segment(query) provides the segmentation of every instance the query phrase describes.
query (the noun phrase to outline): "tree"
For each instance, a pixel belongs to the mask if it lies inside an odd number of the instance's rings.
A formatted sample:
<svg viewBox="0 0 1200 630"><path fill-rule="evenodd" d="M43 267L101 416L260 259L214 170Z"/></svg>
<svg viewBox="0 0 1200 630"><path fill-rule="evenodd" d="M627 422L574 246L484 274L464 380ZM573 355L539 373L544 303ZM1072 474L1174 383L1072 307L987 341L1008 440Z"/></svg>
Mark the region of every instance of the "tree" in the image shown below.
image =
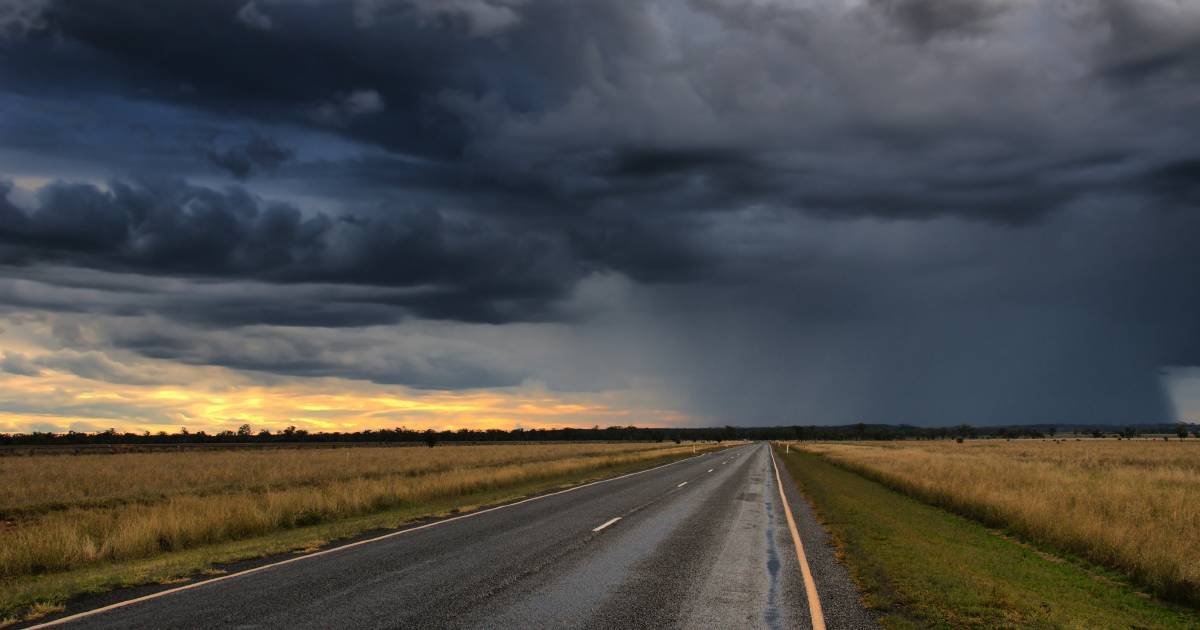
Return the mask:
<svg viewBox="0 0 1200 630"><path fill-rule="evenodd" d="M432 429L427 429L424 433L424 440L428 447L433 448L437 444L438 440L438 436L436 432Z"/></svg>
<svg viewBox="0 0 1200 630"><path fill-rule="evenodd" d="M1185 439L1188 434L1188 430L1186 425L1182 422L1177 425L1176 433L1180 439Z"/></svg>
<svg viewBox="0 0 1200 630"><path fill-rule="evenodd" d="M248 424L242 424L237 431L237 436L242 437L248 437L252 435L252 427Z"/></svg>

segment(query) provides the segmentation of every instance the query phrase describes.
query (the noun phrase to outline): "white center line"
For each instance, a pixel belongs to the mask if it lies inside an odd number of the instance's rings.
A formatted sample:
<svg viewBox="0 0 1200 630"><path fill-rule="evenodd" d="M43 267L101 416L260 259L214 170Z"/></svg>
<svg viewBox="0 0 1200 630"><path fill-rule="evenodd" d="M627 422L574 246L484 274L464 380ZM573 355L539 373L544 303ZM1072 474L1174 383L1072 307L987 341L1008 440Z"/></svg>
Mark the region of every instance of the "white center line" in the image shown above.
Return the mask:
<svg viewBox="0 0 1200 630"><path fill-rule="evenodd" d="M714 469L708 469L707 473L712 473Z"/></svg>
<svg viewBox="0 0 1200 630"><path fill-rule="evenodd" d="M689 482L685 481L679 484L678 484L677 488L681 488Z"/></svg>
<svg viewBox="0 0 1200 630"><path fill-rule="evenodd" d="M615 517L596 527L592 531L593 533L598 532L614 524L623 517Z"/></svg>

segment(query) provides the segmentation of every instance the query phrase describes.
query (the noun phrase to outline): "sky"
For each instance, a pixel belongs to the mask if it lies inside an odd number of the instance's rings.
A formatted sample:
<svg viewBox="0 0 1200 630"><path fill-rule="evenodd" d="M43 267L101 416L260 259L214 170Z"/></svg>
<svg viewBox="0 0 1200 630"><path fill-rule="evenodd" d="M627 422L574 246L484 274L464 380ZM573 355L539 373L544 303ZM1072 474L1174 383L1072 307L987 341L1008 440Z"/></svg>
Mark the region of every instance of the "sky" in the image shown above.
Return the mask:
<svg viewBox="0 0 1200 630"><path fill-rule="evenodd" d="M1200 421L1200 3L1175 0L505 0L0 0L0 431L262 429L471 428L551 426L904 423L919 425Z"/></svg>

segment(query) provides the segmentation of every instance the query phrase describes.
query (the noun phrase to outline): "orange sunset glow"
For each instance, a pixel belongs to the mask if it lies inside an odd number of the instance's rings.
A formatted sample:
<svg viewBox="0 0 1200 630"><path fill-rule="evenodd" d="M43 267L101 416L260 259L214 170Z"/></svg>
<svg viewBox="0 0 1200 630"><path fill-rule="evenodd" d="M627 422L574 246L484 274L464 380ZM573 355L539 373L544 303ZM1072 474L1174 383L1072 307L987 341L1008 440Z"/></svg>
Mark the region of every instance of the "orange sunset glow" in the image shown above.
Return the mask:
<svg viewBox="0 0 1200 630"><path fill-rule="evenodd" d="M610 396L559 396L535 387L469 392L427 391L352 382L331 378L266 385L248 383L216 385L194 380L187 385L113 385L58 372L46 372L36 376L0 375L0 399L28 401L24 409L0 411L0 431L93 431L111 427L121 431L173 432L184 426L191 431L221 431L249 423L255 430L277 431L289 426L315 431L356 431L404 426L417 429L434 428L439 430L574 427L620 424L659 425L680 423L684 417L677 412L652 408L640 410L614 406ZM196 368L197 372L210 375L223 371L218 368Z"/></svg>
<svg viewBox="0 0 1200 630"><path fill-rule="evenodd" d="M275 431L291 426L312 431L355 431L403 426L417 429L434 428L439 430L574 427L637 423L641 425L677 424L685 418L677 412L653 408L637 409L616 406L611 395L557 395L537 386L483 391L428 391L327 378L295 380L273 385L256 384L249 378L220 368L172 366L174 370L193 372L177 384L111 384L49 369L32 376L0 374L0 400L25 402L17 408L0 411L0 431L94 431L112 427L120 431L177 431L182 426L191 431L221 431L249 423L254 429Z"/></svg>

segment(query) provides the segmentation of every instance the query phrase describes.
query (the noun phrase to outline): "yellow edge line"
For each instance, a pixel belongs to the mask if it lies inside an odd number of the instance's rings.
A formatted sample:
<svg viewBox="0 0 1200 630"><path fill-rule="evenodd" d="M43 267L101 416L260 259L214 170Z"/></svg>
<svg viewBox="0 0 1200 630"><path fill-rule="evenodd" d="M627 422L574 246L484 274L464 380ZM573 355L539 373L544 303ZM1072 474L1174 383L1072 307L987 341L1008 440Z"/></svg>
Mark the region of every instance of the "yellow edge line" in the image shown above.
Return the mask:
<svg viewBox="0 0 1200 630"><path fill-rule="evenodd" d="M713 453L708 452L681 459L651 468L579 485L553 492L409 528L395 531L372 538L347 544L209 579L157 592L78 613L28 627L26 630L36 630L61 625L116 609L196 588L256 573L273 568L338 552L421 530L434 527L562 494L642 474L695 459Z"/></svg>
<svg viewBox="0 0 1200 630"><path fill-rule="evenodd" d="M813 630L825 630L826 626L817 590L800 536L784 490L779 470L773 454L773 447L768 443L769 451L787 521L797 554L805 585Z"/></svg>

